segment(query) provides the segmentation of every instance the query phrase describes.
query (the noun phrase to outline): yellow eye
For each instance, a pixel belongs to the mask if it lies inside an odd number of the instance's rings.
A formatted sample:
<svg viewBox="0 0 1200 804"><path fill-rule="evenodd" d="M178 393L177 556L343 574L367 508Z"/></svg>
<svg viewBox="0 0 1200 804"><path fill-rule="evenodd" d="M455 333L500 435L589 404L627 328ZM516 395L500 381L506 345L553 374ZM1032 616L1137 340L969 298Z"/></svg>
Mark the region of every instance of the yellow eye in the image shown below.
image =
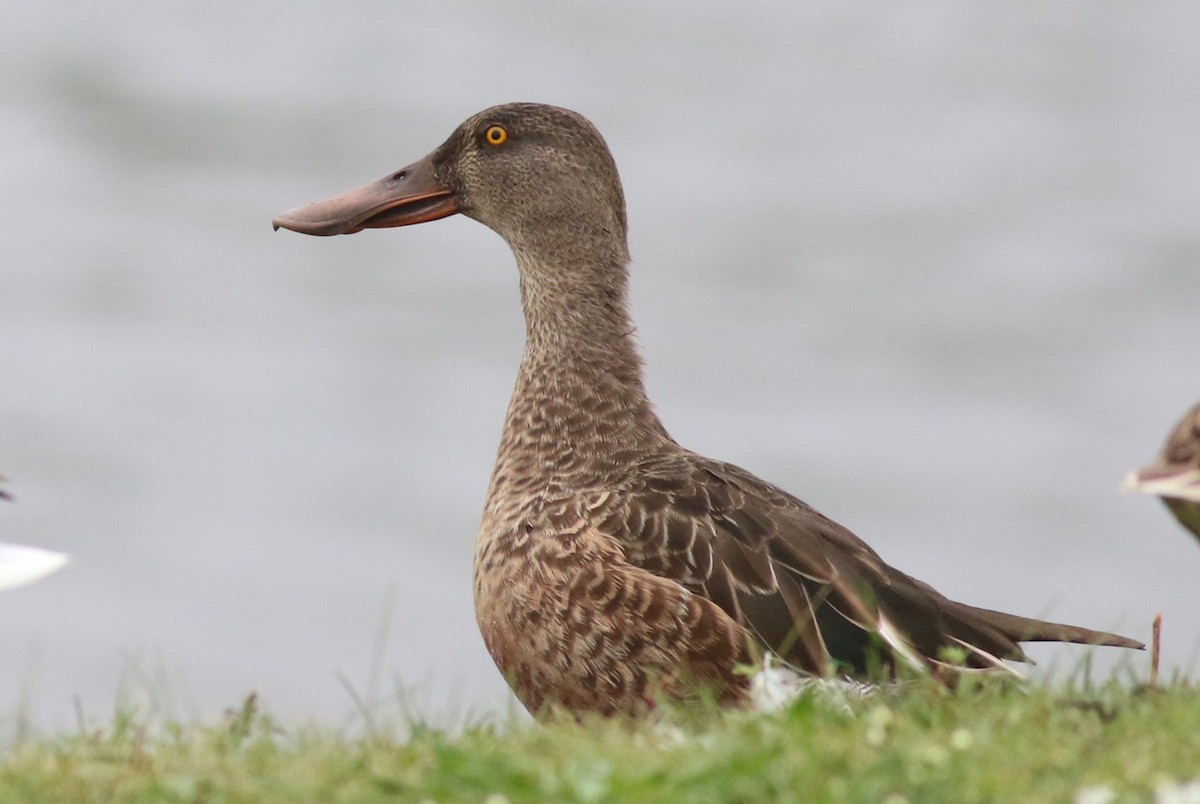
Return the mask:
<svg viewBox="0 0 1200 804"><path fill-rule="evenodd" d="M498 146L503 144L507 141L509 136L507 131L503 126L497 125L492 125L485 132L485 139L491 146Z"/></svg>

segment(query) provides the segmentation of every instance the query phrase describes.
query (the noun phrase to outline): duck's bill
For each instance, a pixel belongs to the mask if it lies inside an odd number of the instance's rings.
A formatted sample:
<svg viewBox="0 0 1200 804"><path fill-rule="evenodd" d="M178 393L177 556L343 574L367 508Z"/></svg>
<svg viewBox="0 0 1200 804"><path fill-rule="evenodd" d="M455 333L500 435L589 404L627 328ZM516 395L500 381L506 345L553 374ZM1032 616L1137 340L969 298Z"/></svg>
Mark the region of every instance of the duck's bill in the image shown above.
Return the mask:
<svg viewBox="0 0 1200 804"><path fill-rule="evenodd" d="M1125 483L1126 490L1193 502L1200 503L1200 469L1190 470L1167 470L1150 467L1129 475Z"/></svg>
<svg viewBox="0 0 1200 804"><path fill-rule="evenodd" d="M453 190L437 179L431 158L427 157L380 180L320 202L288 211L273 219L273 225L276 230L283 228L310 235L323 236L354 233L367 228L385 228L423 223L456 214L459 209Z"/></svg>

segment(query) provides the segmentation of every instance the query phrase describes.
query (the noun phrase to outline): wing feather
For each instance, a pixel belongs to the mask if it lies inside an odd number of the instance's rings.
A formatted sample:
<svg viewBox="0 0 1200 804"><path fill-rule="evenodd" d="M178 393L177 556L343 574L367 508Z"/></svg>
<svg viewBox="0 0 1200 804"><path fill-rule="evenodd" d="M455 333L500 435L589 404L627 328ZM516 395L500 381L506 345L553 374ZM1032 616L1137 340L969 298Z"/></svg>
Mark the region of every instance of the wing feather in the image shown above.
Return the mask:
<svg viewBox="0 0 1200 804"><path fill-rule="evenodd" d="M879 662L939 668L944 647L965 646L968 667L995 667L1000 659L1025 660L1018 642L1039 638L1137 646L1136 642L1107 634L979 609L950 601L931 587L889 566L860 538L797 499L741 469L684 451L640 465L622 489L606 491L588 511L596 528L617 543L631 565L671 580L705 597L762 643L762 647L808 673L828 674L833 667L860 675Z"/></svg>

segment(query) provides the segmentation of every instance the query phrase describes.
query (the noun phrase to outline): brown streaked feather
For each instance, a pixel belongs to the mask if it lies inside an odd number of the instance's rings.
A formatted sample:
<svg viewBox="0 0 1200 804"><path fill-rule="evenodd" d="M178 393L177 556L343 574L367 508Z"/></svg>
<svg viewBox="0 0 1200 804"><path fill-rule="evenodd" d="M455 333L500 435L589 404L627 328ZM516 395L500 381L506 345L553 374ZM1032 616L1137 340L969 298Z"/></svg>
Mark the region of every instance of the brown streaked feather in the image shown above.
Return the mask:
<svg viewBox="0 0 1200 804"><path fill-rule="evenodd" d="M710 598L772 651L803 670L824 675L835 661L844 670L861 673L868 669L871 651L887 647L876 637L881 617L903 625L906 642L932 666L944 651L965 641L979 650L967 654L968 667L993 666L1000 659L1027 660L1019 641L1052 640L1137 647L1139 643L1100 632L999 613L955 603L923 583L887 565L859 538L791 496L739 469L682 451L668 458L660 457L634 471L626 489L606 496L600 531L606 522L643 522L642 532L624 529L608 533L631 563L658 572ZM713 568L706 577L696 579L695 568L709 565ZM687 537L670 537L672 532L683 532ZM702 557L678 555L688 550Z"/></svg>
<svg viewBox="0 0 1200 804"><path fill-rule="evenodd" d="M627 563L611 539L595 530L581 516L579 506L566 501L544 512L521 539L496 541L481 558L486 572L477 574L477 613L487 647L520 698L532 712L552 705L573 711L594 710L606 713L645 711L658 696L680 699L710 688L719 700L740 700L749 681L734 669L753 660L751 636L716 604L678 584Z"/></svg>
<svg viewBox="0 0 1200 804"><path fill-rule="evenodd" d="M859 538L792 496L737 467L697 456L671 440L646 395L627 302L629 260L625 201L615 163L598 130L574 111L522 102L493 107L468 119L431 155L376 183L276 218L274 225L318 236L417 223L461 212L501 234L516 256L526 328L525 348L503 430L475 551L474 593L478 625L497 665L527 709L562 706L573 711L641 713L659 696L687 698L697 684L709 686L721 702L742 702L748 686L735 667L770 651L811 674L863 673L873 658L937 668L944 647L966 647L970 665L990 669L1005 658L1024 659L1019 640L1050 639L1139 647L1139 643L1109 634L1006 615L956 603L887 564ZM508 134L500 144L484 135L498 127Z"/></svg>

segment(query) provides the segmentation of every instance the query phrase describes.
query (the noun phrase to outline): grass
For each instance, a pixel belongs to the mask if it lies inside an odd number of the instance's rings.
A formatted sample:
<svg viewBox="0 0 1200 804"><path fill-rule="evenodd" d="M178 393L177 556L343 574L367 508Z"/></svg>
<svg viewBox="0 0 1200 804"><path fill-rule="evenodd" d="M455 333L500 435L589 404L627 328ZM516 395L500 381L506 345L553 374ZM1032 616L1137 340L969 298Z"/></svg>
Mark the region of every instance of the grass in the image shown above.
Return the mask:
<svg viewBox="0 0 1200 804"><path fill-rule="evenodd" d="M1058 688L995 679L949 691L931 681L915 681L859 699L812 692L782 712L766 715L711 710L659 712L646 723L558 718L542 724L475 725L453 734L413 722L355 737L311 727L285 731L259 709L253 696L219 722L202 726L147 725L119 715L107 728L66 736L24 739L0 753L0 801L242 802L507 801L887 802L1054 801L1200 801L1200 688L1181 680L1157 688L1114 680L1098 685L1080 679Z"/></svg>

